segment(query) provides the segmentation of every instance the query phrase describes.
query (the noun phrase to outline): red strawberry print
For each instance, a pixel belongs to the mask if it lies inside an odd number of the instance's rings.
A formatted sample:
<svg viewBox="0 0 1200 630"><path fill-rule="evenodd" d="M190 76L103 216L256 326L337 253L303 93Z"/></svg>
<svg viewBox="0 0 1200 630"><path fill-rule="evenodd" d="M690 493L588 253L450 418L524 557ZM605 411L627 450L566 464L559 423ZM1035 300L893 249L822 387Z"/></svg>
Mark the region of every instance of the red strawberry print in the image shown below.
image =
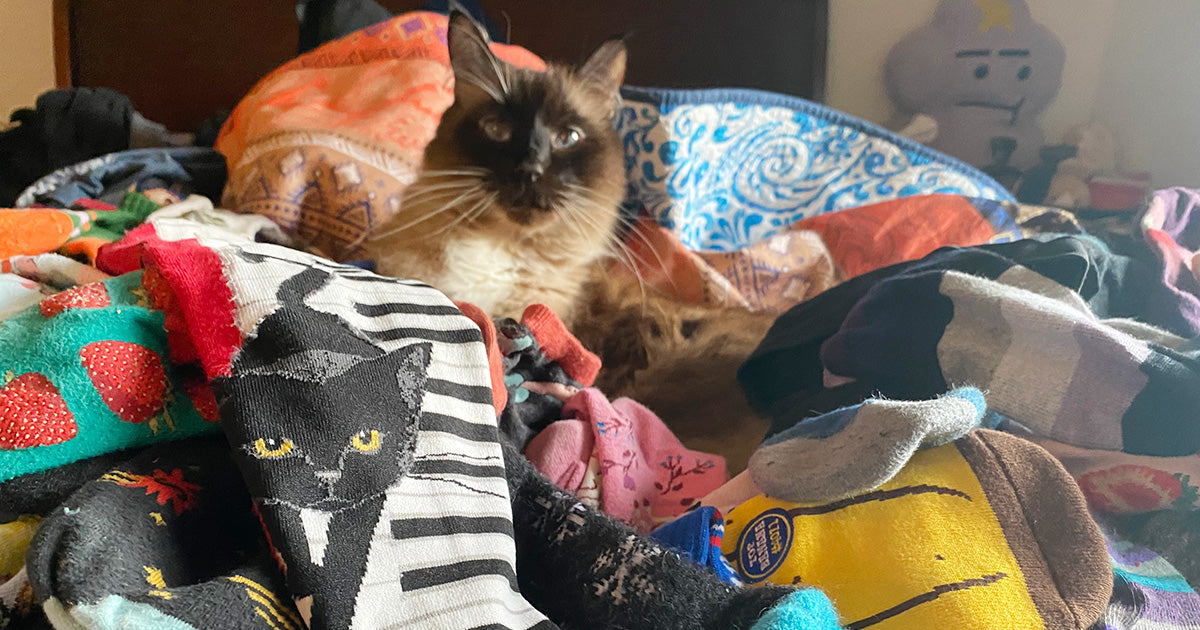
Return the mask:
<svg viewBox="0 0 1200 630"><path fill-rule="evenodd" d="M0 449L19 449L57 444L74 438L77 434L77 425L58 389L42 374L30 372L11 379L11 374L5 385L0 390Z"/></svg>
<svg viewBox="0 0 1200 630"><path fill-rule="evenodd" d="M1139 513L1165 509L1181 496L1183 488L1180 479L1167 472L1146 466L1131 464L1125 464L1086 473L1078 480L1081 490L1095 509L1109 513Z"/></svg>
<svg viewBox="0 0 1200 630"><path fill-rule="evenodd" d="M218 407L214 394L208 383L204 381L202 377L191 375L182 379L181 386L184 391L191 401L193 406L202 419L209 422L219 422Z"/></svg>
<svg viewBox="0 0 1200 630"><path fill-rule="evenodd" d="M163 410L168 384L161 360L157 354L145 347L134 343L108 340L87 344L80 352L84 366L95 387L108 407L123 421L134 423L150 422L151 429L157 433L157 414ZM164 413L167 424L171 425L171 419Z"/></svg>
<svg viewBox="0 0 1200 630"><path fill-rule="evenodd" d="M43 316L48 318L53 317L65 310L76 308L100 308L110 306L111 302L107 288L102 282L96 282L75 287L47 297L40 301L40 311Z"/></svg>

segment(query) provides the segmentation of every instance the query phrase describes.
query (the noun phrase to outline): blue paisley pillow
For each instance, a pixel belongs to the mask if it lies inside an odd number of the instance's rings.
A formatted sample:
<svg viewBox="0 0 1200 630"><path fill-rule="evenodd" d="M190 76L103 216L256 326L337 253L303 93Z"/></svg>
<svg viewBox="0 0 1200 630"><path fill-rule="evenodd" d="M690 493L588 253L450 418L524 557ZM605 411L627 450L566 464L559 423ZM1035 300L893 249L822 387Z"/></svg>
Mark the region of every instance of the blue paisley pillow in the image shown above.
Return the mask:
<svg viewBox="0 0 1200 630"><path fill-rule="evenodd" d="M851 207L913 195L947 193L1004 201L1016 201L1002 186L977 169L862 120L800 98L752 90L668 90L625 87L617 125L624 144L626 169L630 178L630 210L645 209L693 250L730 251L751 245L799 219Z"/></svg>

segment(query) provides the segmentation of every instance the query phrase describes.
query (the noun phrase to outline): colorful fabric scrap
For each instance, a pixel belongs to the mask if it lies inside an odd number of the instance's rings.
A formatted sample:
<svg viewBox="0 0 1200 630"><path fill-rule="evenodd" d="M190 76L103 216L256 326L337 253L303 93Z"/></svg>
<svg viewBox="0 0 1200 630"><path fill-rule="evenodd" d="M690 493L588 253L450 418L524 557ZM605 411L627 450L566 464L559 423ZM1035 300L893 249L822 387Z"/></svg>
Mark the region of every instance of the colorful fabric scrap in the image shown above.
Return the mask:
<svg viewBox="0 0 1200 630"><path fill-rule="evenodd" d="M1200 355L1183 347L1183 338L1197 336L1200 322L1191 320L1148 265L1113 253L1093 238L1073 236L1043 242L1031 240L938 251L918 262L892 266L855 278L784 313L738 374L752 405L773 419L772 432L780 431L811 415L859 403L876 391L897 399L926 399L948 390L948 383L973 385L990 392L989 407L1042 435L1078 446L1163 456L1187 456L1200 450L1200 425L1191 420L1200 392L1192 380L1200 377Z"/></svg>
<svg viewBox="0 0 1200 630"><path fill-rule="evenodd" d="M21 255L34 255L58 251L69 256L81 256L94 263L100 245L120 239L126 231L143 222L159 206L140 194L129 194L124 197L118 207L111 209L83 209L79 210L40 208L18 209L0 209L0 259Z"/></svg>
<svg viewBox="0 0 1200 630"><path fill-rule="evenodd" d="M647 533L685 511L690 505L726 481L725 460L719 456L686 449L661 420L642 405L627 398L610 402L598 389L586 388L568 400L563 410L564 419L550 424L530 442L525 454L539 470L562 488L577 493L599 483L599 507L607 514L632 526L641 533Z"/></svg>
<svg viewBox="0 0 1200 630"><path fill-rule="evenodd" d="M1174 457L1157 457L1094 449L1083 448L1048 439L1035 439L1038 443L1058 458L1077 480L1092 510L1109 514L1133 514L1172 509L1177 510L1191 510L1200 508L1200 453Z"/></svg>
<svg viewBox="0 0 1200 630"><path fill-rule="evenodd" d="M665 90L627 87L622 90L624 105L618 116L618 132L624 140L633 214L644 211L677 236L689 250L730 252L756 243L805 218L887 200L923 194L944 193L1011 201L1013 197L996 181L974 168L858 119L799 98L748 90Z"/></svg>
<svg viewBox="0 0 1200 630"><path fill-rule="evenodd" d="M0 322L0 481L101 454L217 430L211 395L199 374L165 360L167 348L163 312L152 307L140 271L101 282L81 285L43 298L38 304Z"/></svg>
<svg viewBox="0 0 1200 630"><path fill-rule="evenodd" d="M1113 566L1114 578L1113 594L1102 619L1093 626L1093 630L1132 630L1149 627L1164 630L1180 630L1200 628L1200 596L1170 563L1150 549L1124 539L1108 524L1100 521L1100 527Z"/></svg>
<svg viewBox="0 0 1200 630"><path fill-rule="evenodd" d="M721 552L724 536L724 517L714 507L701 507L690 511L656 529L649 537L663 545L671 548L692 562L710 570L725 582L741 585L741 582L735 570Z"/></svg>
<svg viewBox="0 0 1200 630"><path fill-rule="evenodd" d="M1196 266L1200 259L1200 191L1181 188L1158 190L1153 196L1138 220L1145 241L1161 265L1161 282L1169 287L1192 318L1200 321L1200 267Z"/></svg>

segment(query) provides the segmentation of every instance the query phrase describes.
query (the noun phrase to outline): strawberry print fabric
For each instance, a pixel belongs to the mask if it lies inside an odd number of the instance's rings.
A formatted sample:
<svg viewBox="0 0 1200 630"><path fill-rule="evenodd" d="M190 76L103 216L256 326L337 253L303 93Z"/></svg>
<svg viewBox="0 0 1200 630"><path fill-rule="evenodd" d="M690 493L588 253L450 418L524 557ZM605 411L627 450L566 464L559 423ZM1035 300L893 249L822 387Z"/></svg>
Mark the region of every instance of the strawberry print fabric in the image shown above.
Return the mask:
<svg viewBox="0 0 1200 630"><path fill-rule="evenodd" d="M164 311L154 308L144 281L148 276L139 271L98 282L79 285L49 296L0 321L0 481L109 452L218 431L215 401L198 366L169 362Z"/></svg>

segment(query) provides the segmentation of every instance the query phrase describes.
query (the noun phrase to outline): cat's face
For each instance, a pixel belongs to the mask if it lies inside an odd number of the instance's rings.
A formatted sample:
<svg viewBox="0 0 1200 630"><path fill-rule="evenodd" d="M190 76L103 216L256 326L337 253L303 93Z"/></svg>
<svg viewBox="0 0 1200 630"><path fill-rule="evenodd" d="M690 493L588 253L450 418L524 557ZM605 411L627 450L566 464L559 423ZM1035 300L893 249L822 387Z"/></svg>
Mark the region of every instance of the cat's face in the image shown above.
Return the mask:
<svg viewBox="0 0 1200 630"><path fill-rule="evenodd" d="M621 144L613 128L613 117L624 72L626 50L620 41L608 41L577 69L552 66L544 73L515 68L495 58L477 27L465 17L457 14L451 21L448 33L449 52L455 77L455 103L444 115L436 136L425 153L425 174L409 193L406 203L434 199L451 202L468 223L488 224L504 220L532 229L564 218L565 213L588 211L588 218L611 226L611 218L603 215L619 203L625 182ZM457 200L447 190L467 190L463 180L477 186L474 193Z"/></svg>
<svg viewBox="0 0 1200 630"><path fill-rule="evenodd" d="M330 512L349 507L386 490L411 466L430 351L429 344L415 344L387 354L361 355L352 348L306 353L298 361L320 363L300 370L297 361L286 358L231 378L227 389L263 410L261 414L243 413L240 422L228 428L238 459L249 462L242 468L253 497ZM377 385L391 382L395 387Z"/></svg>

